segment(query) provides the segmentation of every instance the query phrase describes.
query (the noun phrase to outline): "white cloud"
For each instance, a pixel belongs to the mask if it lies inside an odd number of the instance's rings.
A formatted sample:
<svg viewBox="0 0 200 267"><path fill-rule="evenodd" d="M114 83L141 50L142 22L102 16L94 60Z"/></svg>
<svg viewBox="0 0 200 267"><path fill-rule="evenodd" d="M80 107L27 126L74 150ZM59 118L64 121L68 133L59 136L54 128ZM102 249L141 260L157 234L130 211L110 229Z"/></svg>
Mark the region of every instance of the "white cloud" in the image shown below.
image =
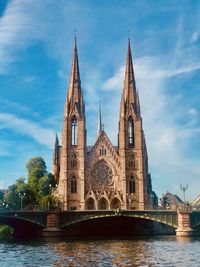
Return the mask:
<svg viewBox="0 0 200 267"><path fill-rule="evenodd" d="M199 33L197 31L193 33L191 39L192 42L195 43L199 40Z"/></svg>
<svg viewBox="0 0 200 267"><path fill-rule="evenodd" d="M8 157L12 156L12 152L11 154L12 149L10 143L6 141L0 140L0 157Z"/></svg>
<svg viewBox="0 0 200 267"><path fill-rule="evenodd" d="M26 135L32 138L37 142L43 145L45 145L51 148L53 147L53 145L55 137L55 132L51 129L44 128L42 127L38 124L28 120L23 119L18 117L13 114L5 113L0 113L0 130L3 129L8 129L21 134Z"/></svg>
<svg viewBox="0 0 200 267"><path fill-rule="evenodd" d="M200 64L192 63L188 66L184 67L174 68L160 63L158 57L144 57L134 60L134 67L137 85L140 89L140 98L142 114L146 136L149 155L150 170L153 170L152 177L156 176L157 178L153 180L154 187L159 194L161 194L163 188L179 194L179 183L188 183L188 178L192 184L193 193L198 194L197 190L195 186L196 181L200 175L199 163L197 159L193 158L185 153L190 146L191 141L199 135L200 129L194 125L192 127L189 123L181 124L178 121L183 117L182 108L177 106L177 101L173 100L171 104L165 90L165 79L171 77L191 72L200 68ZM115 91L119 97L119 95L123 87L124 73L124 66L121 66L116 73L103 84L103 90L109 92ZM113 125L116 120L116 114L107 112L109 119ZM191 108L188 113L194 116L198 113L195 108ZM172 114L171 105L175 105L173 109L177 111ZM115 135L118 130L116 126ZM162 182L162 187L160 186Z"/></svg>
<svg viewBox="0 0 200 267"><path fill-rule="evenodd" d="M49 38L52 38L52 27L55 23L50 13L45 11L50 9L55 4L53 0L43 1L37 0L33 1L19 0L14 0L9 2L5 11L0 19L0 59L1 57L0 66L0 74L7 73L9 65L14 62L22 59L19 55L19 51L23 51L25 48L30 46L35 40L39 40L43 42L48 46L54 42L49 42ZM25 77L25 81L29 81L36 77Z"/></svg>
<svg viewBox="0 0 200 267"><path fill-rule="evenodd" d="M125 66L121 66L116 73L103 84L102 88L106 90L114 90L115 92L116 88L118 90L120 89L121 91L122 82L124 78L124 74Z"/></svg>
<svg viewBox="0 0 200 267"><path fill-rule="evenodd" d="M136 75L137 80L141 80L145 79L145 81L148 80L160 79L169 78L175 76L180 75L194 71L200 69L200 64L193 62L189 66L187 62L183 62L181 67L177 68L174 68L170 66L162 64L160 61L157 57L150 57L145 56L134 60L134 68ZM125 66L123 65L118 69L114 75L105 82L102 87L105 90L121 90L123 82Z"/></svg>
<svg viewBox="0 0 200 267"><path fill-rule="evenodd" d="M189 110L189 114L195 116L198 114L197 110L194 108L192 108Z"/></svg>

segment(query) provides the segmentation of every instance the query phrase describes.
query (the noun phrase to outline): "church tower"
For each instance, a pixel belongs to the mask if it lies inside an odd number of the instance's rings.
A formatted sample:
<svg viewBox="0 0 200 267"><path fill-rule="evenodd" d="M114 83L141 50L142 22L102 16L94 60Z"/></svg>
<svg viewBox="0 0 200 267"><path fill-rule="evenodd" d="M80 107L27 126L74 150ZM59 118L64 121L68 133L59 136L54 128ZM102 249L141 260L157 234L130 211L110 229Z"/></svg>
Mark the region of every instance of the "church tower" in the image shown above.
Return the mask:
<svg viewBox="0 0 200 267"><path fill-rule="evenodd" d="M118 137L119 155L121 163L121 177L124 205L124 209L134 209L143 210L149 208L151 200L150 193L147 188L148 182L148 163L146 147L144 133L142 127L142 119L140 113L140 108L138 90L137 92L133 68L132 56L131 52L130 39L128 42L128 49L125 68L125 75L123 92L121 98L120 109L119 132Z"/></svg>
<svg viewBox="0 0 200 267"><path fill-rule="evenodd" d="M60 147L57 135L56 136L53 161L53 172L59 187L56 192L62 203L64 210L106 210L123 209L142 210L152 208L152 194L151 177L148 171L148 158L140 111L139 95L136 86L133 68L130 39L128 43L128 49L126 61L124 85L121 99L118 138L118 146L114 146L107 135L102 124L101 109L99 105L98 126L96 140L93 145L87 145L86 140L85 106L81 86L76 39L75 37L74 51L69 86L64 109L64 120L62 134L62 144Z"/></svg>
<svg viewBox="0 0 200 267"><path fill-rule="evenodd" d="M62 144L60 156L60 173L58 189L58 193L61 198L63 205L64 210L84 210L84 188L85 166L86 143L85 110L85 105L84 103L79 70L78 56L76 39L75 37L74 50L71 71L69 86L65 104L64 113L64 123L62 133Z"/></svg>

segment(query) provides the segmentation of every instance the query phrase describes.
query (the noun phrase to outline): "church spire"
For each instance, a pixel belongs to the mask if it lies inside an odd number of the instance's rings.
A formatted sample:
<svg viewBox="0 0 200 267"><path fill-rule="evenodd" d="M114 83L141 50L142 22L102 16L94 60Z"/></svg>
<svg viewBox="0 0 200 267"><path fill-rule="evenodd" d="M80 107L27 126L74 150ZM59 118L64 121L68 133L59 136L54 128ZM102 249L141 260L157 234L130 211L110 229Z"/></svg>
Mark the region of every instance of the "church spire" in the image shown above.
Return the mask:
<svg viewBox="0 0 200 267"><path fill-rule="evenodd" d="M102 132L103 128L102 125L103 127L102 123L101 110L101 105L99 102L99 106L98 119L98 123L97 136Z"/></svg>
<svg viewBox="0 0 200 267"><path fill-rule="evenodd" d="M59 159L59 142L57 132L56 134L54 147L53 160L53 164L55 164L56 165Z"/></svg>
<svg viewBox="0 0 200 267"><path fill-rule="evenodd" d="M83 109L84 105L82 93L81 88L81 82L80 78L79 65L77 47L77 40L75 36L74 45L74 50L72 62L71 72L69 86L68 94L67 99L67 103L70 103L70 107L74 106L74 104L77 105L78 110L80 111Z"/></svg>
<svg viewBox="0 0 200 267"><path fill-rule="evenodd" d="M136 112L138 117L140 117L140 106L139 95L138 88L136 91Z"/></svg>
<svg viewBox="0 0 200 267"><path fill-rule="evenodd" d="M128 39L128 48L126 61L125 72L125 77L124 84L123 95L125 103L130 104L132 104L136 102L136 89L134 73L133 69L132 56L131 50L130 39Z"/></svg>
<svg viewBox="0 0 200 267"><path fill-rule="evenodd" d="M55 177L55 178L58 182L59 177L59 173L60 159L59 141L57 134L56 132L55 144L54 145L53 160L53 173Z"/></svg>

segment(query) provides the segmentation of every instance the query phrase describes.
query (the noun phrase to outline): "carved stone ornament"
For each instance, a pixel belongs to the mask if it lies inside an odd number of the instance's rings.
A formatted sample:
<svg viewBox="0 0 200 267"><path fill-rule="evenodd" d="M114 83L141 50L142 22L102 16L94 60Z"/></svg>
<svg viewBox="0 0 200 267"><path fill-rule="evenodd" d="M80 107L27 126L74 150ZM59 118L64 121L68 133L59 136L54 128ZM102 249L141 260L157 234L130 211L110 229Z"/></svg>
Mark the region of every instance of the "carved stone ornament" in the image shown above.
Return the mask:
<svg viewBox="0 0 200 267"><path fill-rule="evenodd" d="M92 171L92 181L94 185L108 185L112 182L113 178L113 172L111 168L110 168L106 162L102 161L98 163L94 166L94 167Z"/></svg>

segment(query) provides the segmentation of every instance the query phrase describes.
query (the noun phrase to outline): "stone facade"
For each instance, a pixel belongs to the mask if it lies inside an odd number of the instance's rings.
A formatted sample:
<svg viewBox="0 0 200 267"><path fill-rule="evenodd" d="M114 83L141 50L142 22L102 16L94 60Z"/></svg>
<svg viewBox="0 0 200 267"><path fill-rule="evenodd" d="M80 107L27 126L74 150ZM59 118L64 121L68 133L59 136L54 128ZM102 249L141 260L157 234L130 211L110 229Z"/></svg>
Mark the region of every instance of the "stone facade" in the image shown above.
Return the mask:
<svg viewBox="0 0 200 267"><path fill-rule="evenodd" d="M148 171L148 158L140 111L139 97L136 88L131 52L130 41L128 43L128 49L126 63L124 85L120 106L118 141L118 146L113 146L101 124L101 114L99 111L99 123L97 139L93 146L87 146L86 133L85 105L81 85L76 40L75 38L74 52L69 85L64 112L64 123L62 133L62 146L59 145L58 137L56 136L53 161L53 171L58 183L57 193L60 197L62 201L64 210L95 210L124 209L143 210L152 208L152 194L151 177Z"/></svg>

